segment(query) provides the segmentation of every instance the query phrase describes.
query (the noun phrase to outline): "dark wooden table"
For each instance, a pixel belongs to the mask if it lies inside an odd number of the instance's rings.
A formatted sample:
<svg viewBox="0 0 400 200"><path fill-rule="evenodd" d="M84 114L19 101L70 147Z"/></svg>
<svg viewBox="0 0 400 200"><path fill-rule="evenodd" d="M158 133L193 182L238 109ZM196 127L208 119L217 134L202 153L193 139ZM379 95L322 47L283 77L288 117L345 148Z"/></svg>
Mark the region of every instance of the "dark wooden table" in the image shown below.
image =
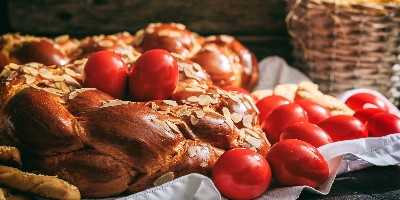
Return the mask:
<svg viewBox="0 0 400 200"><path fill-rule="evenodd" d="M386 167L371 167L363 170L350 173L337 177L333 185L330 193L326 196L316 195L309 192L303 192L300 199L309 200L356 200L362 199L363 200L383 200L400 199L400 166L388 166Z"/></svg>

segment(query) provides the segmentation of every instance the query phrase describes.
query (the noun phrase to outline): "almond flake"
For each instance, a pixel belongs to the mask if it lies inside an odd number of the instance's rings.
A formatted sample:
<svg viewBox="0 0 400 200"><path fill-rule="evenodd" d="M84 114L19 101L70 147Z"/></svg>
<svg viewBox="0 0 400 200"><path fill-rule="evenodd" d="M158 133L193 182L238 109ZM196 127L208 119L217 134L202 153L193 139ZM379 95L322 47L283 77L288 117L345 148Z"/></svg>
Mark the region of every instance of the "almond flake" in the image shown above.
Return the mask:
<svg viewBox="0 0 400 200"><path fill-rule="evenodd" d="M189 157L198 159L199 161L203 162L208 165L208 161L210 156L210 153L209 148L208 148L205 146L190 146L188 149L188 153Z"/></svg>
<svg viewBox="0 0 400 200"><path fill-rule="evenodd" d="M115 106L122 105L126 105L130 103L129 101L124 101L116 99L114 100L110 100L103 102L102 106L100 108L110 107Z"/></svg>
<svg viewBox="0 0 400 200"><path fill-rule="evenodd" d="M258 139L248 135L247 134L244 138L245 141L246 139L246 143L247 142L252 146L256 148L259 148L261 145L261 141Z"/></svg>
<svg viewBox="0 0 400 200"><path fill-rule="evenodd" d="M92 91L97 89L95 88L79 88L81 89L77 89L70 93L68 97L68 99L72 100L73 99L77 97L75 96L77 96L81 93L88 91Z"/></svg>
<svg viewBox="0 0 400 200"><path fill-rule="evenodd" d="M252 128L252 126L253 116L249 114L245 115L244 116L242 122L244 127L248 128Z"/></svg>
<svg viewBox="0 0 400 200"><path fill-rule="evenodd" d="M11 71L7 68L6 68L1 72L0 77L9 77L11 73Z"/></svg>
<svg viewBox="0 0 400 200"><path fill-rule="evenodd" d="M63 76L55 75L53 75L51 80L58 82L64 81L64 80Z"/></svg>
<svg viewBox="0 0 400 200"><path fill-rule="evenodd" d="M196 75L196 71L194 71L193 66L190 64L185 63L181 63L182 66L183 64L183 69L185 76L188 76L186 77L194 79L199 80L199 79Z"/></svg>
<svg viewBox="0 0 400 200"><path fill-rule="evenodd" d="M175 133L181 134L181 132L177 126L173 123L167 120L166 123L174 132L175 130Z"/></svg>
<svg viewBox="0 0 400 200"><path fill-rule="evenodd" d="M158 106L155 102L151 102L151 109L155 111L159 110L158 109Z"/></svg>
<svg viewBox="0 0 400 200"><path fill-rule="evenodd" d="M190 118L191 124L194 125L198 124L199 120L198 118L197 118L193 115L191 115Z"/></svg>
<svg viewBox="0 0 400 200"><path fill-rule="evenodd" d="M226 93L230 99L231 99L238 103L242 103L239 96L236 94L232 92L227 92L229 93Z"/></svg>
<svg viewBox="0 0 400 200"><path fill-rule="evenodd" d="M28 85L30 85L36 81L36 78L32 76L26 74L24 75L25 81L25 83Z"/></svg>
<svg viewBox="0 0 400 200"><path fill-rule="evenodd" d="M225 119L225 121L232 129L234 126L234 124L231 118L231 115L229 109L225 107L222 108L223 115Z"/></svg>
<svg viewBox="0 0 400 200"><path fill-rule="evenodd" d="M248 95L243 95L243 96L249 103L252 109L256 111L257 114L259 114L259 111L256 105L255 104L253 99Z"/></svg>
<svg viewBox="0 0 400 200"><path fill-rule="evenodd" d="M65 68L64 71L67 75L74 77L79 76L79 74L72 70L68 68Z"/></svg>
<svg viewBox="0 0 400 200"><path fill-rule="evenodd" d="M65 74L64 73L63 77L66 83L70 85L76 86L77 87L81 87L80 83L69 75Z"/></svg>
<svg viewBox="0 0 400 200"><path fill-rule="evenodd" d="M213 109L208 106L204 106L206 107L203 107L203 111L206 112L215 112Z"/></svg>
<svg viewBox="0 0 400 200"><path fill-rule="evenodd" d="M108 48L113 46L114 44L112 41L108 40L103 40L98 42L99 46Z"/></svg>
<svg viewBox="0 0 400 200"><path fill-rule="evenodd" d="M181 36L181 33L176 31L168 30L162 30L157 33L160 36L171 37L176 38Z"/></svg>
<svg viewBox="0 0 400 200"><path fill-rule="evenodd" d="M261 138L259 134L253 130L248 128L243 128L242 130L246 131L244 132L251 135L254 137L259 139L260 138Z"/></svg>
<svg viewBox="0 0 400 200"><path fill-rule="evenodd" d="M25 74L28 74L33 76L37 76L38 74L38 70L35 69L30 67L23 67L22 70Z"/></svg>
<svg viewBox="0 0 400 200"><path fill-rule="evenodd" d="M186 108L182 108L178 110L177 113L178 116L190 116L191 115L191 111Z"/></svg>
<svg viewBox="0 0 400 200"><path fill-rule="evenodd" d="M158 186L171 181L175 178L175 176L174 172L168 172L164 174L157 178L153 183L154 186Z"/></svg>
<svg viewBox="0 0 400 200"><path fill-rule="evenodd" d="M204 92L205 90L201 88L189 87L185 88L186 91L193 92Z"/></svg>
<svg viewBox="0 0 400 200"><path fill-rule="evenodd" d="M15 70L18 70L20 67L21 66L13 63L10 63L10 64L5 67Z"/></svg>
<svg viewBox="0 0 400 200"><path fill-rule="evenodd" d="M209 105L213 100L210 96L206 95L201 95L197 98L199 99L198 103L203 106Z"/></svg>
<svg viewBox="0 0 400 200"><path fill-rule="evenodd" d="M185 25L178 23L174 23L174 24L178 29L182 30L186 29Z"/></svg>
<svg viewBox="0 0 400 200"><path fill-rule="evenodd" d="M226 35L220 35L221 42L222 41L226 43L229 43L233 41L233 37Z"/></svg>
<svg viewBox="0 0 400 200"><path fill-rule="evenodd" d="M61 35L57 37L54 39L55 42L60 43L64 43L68 42L69 38L69 36L67 35Z"/></svg>
<svg viewBox="0 0 400 200"><path fill-rule="evenodd" d="M43 90L50 93L60 96L62 96L63 92L64 91L58 90L60 89L50 88L40 88Z"/></svg>
<svg viewBox="0 0 400 200"><path fill-rule="evenodd" d="M232 121L235 123L239 123L242 119L242 115L241 115L237 113L232 113L231 116Z"/></svg>
<svg viewBox="0 0 400 200"><path fill-rule="evenodd" d="M178 106L177 102L173 100L163 100L163 104L164 103L171 106Z"/></svg>
<svg viewBox="0 0 400 200"><path fill-rule="evenodd" d="M39 68L39 72L40 76L46 79L52 80L53 76L51 72L50 72L46 69L45 68L41 68L40 70Z"/></svg>
<svg viewBox="0 0 400 200"><path fill-rule="evenodd" d="M193 102L194 102L194 103L199 101L199 98L195 96L189 96L191 97L187 98L188 101Z"/></svg>
<svg viewBox="0 0 400 200"><path fill-rule="evenodd" d="M196 110L195 112L196 116L200 119L204 117L205 116L205 112L204 114L203 110Z"/></svg>

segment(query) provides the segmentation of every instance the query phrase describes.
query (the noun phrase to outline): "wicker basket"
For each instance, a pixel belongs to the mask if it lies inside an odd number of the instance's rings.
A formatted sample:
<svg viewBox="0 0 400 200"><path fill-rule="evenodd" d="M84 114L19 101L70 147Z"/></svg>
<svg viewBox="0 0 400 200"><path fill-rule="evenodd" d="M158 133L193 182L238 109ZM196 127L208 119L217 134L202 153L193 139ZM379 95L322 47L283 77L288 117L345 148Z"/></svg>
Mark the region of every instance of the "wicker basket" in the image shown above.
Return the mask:
<svg viewBox="0 0 400 200"><path fill-rule="evenodd" d="M321 90L334 94L358 87L365 87L378 90L394 101L400 99L400 0L374 0L360 0L356 1L342 0L289 0L289 10L286 20L288 28L294 47L295 65L307 73L313 81L320 84Z"/></svg>

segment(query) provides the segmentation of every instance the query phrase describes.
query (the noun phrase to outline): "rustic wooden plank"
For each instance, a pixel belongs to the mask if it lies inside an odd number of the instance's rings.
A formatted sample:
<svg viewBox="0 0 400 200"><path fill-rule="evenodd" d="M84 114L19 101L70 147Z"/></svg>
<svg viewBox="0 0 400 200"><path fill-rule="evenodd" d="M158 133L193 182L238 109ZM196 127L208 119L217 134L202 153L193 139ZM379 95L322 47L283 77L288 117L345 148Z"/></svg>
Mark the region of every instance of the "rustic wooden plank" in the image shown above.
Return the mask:
<svg viewBox="0 0 400 200"><path fill-rule="evenodd" d="M85 34L108 33L125 30L131 31L135 31L142 27L146 24L152 22L180 22L185 24L193 30L202 33L253 34L278 34L285 33L285 26L284 22L285 10L285 1L281 0L248 0L244 1L232 0L187 0L183 1L169 0L91 0L73 0L69 1L39 0L9 0L8 2L11 27L15 30L37 34L58 34L62 33L79 34Z"/></svg>

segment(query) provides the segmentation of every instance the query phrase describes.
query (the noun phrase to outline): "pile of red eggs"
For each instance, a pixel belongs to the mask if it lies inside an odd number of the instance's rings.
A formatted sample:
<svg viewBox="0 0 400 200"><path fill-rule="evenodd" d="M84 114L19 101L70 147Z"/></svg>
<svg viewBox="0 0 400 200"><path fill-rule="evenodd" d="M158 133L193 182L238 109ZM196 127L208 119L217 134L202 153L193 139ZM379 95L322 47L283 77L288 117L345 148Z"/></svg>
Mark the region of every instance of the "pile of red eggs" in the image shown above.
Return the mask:
<svg viewBox="0 0 400 200"><path fill-rule="evenodd" d="M263 129L268 139L273 145L265 158L255 152L248 149L235 149L225 152L220 158L213 169L213 179L218 189L226 196L232 199L252 199L262 195L269 187L273 176L278 186L304 186L317 187L326 181L329 176L329 168L327 162L318 151L318 147L332 142L369 137L378 137L396 133L400 133L400 118L389 112L389 107L381 98L369 93L357 93L347 99L346 104L356 112L353 116L345 115L331 116L329 111L315 102L298 97L292 102L281 96L268 96L260 100L256 104L260 111L260 118Z"/></svg>

